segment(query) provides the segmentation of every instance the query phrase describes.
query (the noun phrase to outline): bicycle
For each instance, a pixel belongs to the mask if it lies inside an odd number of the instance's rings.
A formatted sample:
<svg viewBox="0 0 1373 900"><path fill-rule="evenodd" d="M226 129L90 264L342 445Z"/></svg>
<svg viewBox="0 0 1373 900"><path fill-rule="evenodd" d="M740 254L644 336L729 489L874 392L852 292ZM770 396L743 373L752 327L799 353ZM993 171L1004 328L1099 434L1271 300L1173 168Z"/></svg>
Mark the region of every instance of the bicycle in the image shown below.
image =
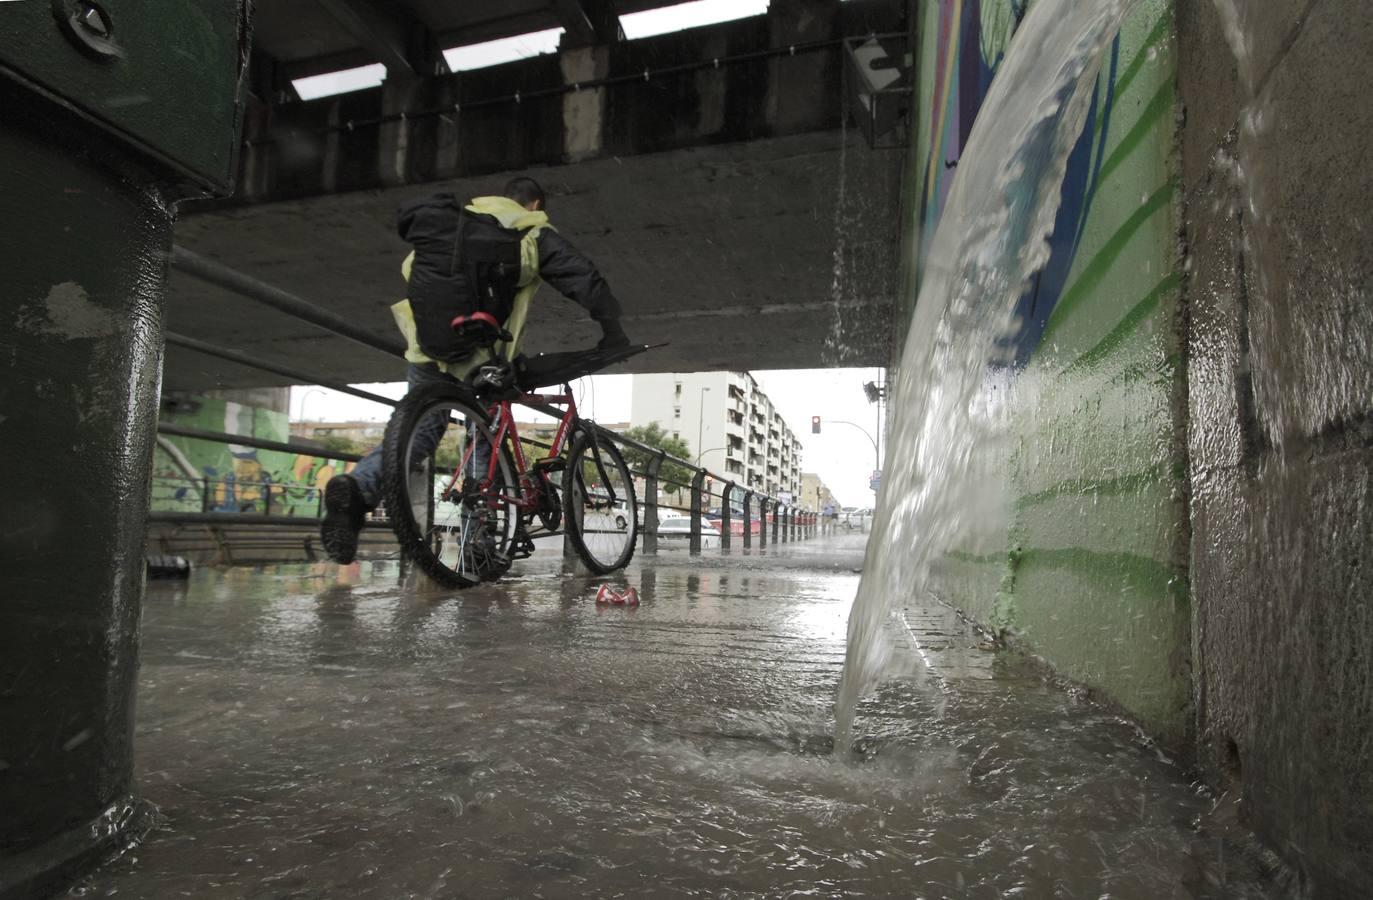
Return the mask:
<svg viewBox="0 0 1373 900"><path fill-rule="evenodd" d="M634 345L620 350L549 354L512 364L499 358L480 368L470 383L439 383L412 392L397 406L385 432L383 497L403 554L444 587L466 588L501 578L515 561L532 555L536 538L559 534L560 524L579 558L597 575L622 569L634 557L639 525L632 473L618 449L588 420L580 419L570 382L653 348ZM529 465L512 411L517 404L546 413L561 408L561 418L547 457ZM538 391L560 383L562 391L551 394Z"/></svg>

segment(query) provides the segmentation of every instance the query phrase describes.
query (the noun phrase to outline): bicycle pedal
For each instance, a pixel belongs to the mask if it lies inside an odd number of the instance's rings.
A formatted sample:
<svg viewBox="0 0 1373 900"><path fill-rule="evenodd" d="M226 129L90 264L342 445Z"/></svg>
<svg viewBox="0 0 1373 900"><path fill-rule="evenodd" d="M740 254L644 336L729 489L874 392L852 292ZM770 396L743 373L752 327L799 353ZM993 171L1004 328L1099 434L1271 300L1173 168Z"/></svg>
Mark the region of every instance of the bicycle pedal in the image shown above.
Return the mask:
<svg viewBox="0 0 1373 900"><path fill-rule="evenodd" d="M535 550L535 545L531 537L524 531L517 533L512 543L512 549L516 559L523 559L531 557Z"/></svg>

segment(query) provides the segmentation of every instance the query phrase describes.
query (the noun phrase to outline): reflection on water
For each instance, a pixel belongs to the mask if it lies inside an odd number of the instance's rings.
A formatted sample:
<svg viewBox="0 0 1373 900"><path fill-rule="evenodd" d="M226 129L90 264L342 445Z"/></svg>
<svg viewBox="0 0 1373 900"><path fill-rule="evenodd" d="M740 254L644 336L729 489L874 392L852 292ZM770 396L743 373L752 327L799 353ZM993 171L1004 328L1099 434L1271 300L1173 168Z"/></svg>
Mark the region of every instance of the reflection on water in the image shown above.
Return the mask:
<svg viewBox="0 0 1373 900"><path fill-rule="evenodd" d="M138 729L140 790L162 809L163 823L146 844L78 887L78 893L127 897L791 896L808 895L1185 897L1262 895L1241 838L1208 817L1213 803L1120 721L1048 684L1016 659L985 650L943 609L911 610L893 635L907 670L867 702L853 756L833 755L833 701L843 657L847 603L862 542L837 548L814 543L744 560L697 560L672 552L624 574L644 599L637 609L595 607L596 580L561 576L558 559L532 560L510 585L455 594L415 594L388 571L285 567L247 574L198 572L181 596L149 586Z"/></svg>

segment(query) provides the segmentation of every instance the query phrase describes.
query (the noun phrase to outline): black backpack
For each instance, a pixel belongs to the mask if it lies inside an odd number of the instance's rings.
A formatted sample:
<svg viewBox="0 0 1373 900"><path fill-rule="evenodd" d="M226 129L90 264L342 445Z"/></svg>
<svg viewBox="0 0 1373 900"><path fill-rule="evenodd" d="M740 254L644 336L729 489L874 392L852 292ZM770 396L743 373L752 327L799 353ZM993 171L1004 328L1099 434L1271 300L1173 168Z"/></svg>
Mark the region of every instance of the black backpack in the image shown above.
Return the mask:
<svg viewBox="0 0 1373 900"><path fill-rule="evenodd" d="M465 209L466 203L450 193L438 193L403 206L399 213L398 230L400 237L412 245L414 253L408 293L420 347L429 358L454 364L470 358L480 347L490 345L469 333L455 332L452 323L457 316L469 316L478 312L489 313L503 328L513 309L521 268L521 242L527 230L505 229L494 216L473 213Z"/></svg>

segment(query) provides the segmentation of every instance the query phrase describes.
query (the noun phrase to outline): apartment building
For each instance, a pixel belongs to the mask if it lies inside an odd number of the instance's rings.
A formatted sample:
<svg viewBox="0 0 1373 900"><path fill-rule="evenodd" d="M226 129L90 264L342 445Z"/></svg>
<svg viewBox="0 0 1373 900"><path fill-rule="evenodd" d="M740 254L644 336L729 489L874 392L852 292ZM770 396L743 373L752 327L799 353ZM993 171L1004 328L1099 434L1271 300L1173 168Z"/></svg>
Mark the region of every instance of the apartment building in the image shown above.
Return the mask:
<svg viewBox="0 0 1373 900"><path fill-rule="evenodd" d="M798 497L801 490L801 442L748 372L648 373L634 376L630 424L637 427L657 422L663 430L686 442L699 464L734 481L736 485L780 497Z"/></svg>
<svg viewBox="0 0 1373 900"><path fill-rule="evenodd" d="M828 486L824 484L823 480L820 475L813 473L802 473L802 489L797 498L797 502L802 508L815 512L822 512L829 508L836 510L840 509L841 505Z"/></svg>

